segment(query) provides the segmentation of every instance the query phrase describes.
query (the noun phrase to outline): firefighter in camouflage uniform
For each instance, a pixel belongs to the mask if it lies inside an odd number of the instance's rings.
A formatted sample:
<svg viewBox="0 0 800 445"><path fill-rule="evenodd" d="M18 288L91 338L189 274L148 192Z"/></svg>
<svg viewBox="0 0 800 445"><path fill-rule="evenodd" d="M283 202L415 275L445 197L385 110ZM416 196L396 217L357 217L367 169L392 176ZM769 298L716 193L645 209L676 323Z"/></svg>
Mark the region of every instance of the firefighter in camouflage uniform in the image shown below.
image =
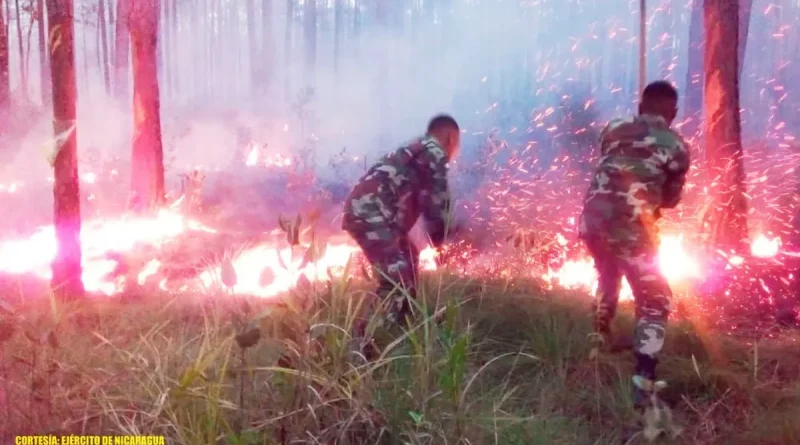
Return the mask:
<svg viewBox="0 0 800 445"><path fill-rule="evenodd" d="M676 207L680 200L690 162L689 150L683 139L669 127L677 114L678 92L667 82L659 81L648 85L642 93L638 116L625 120L612 120L600 135L600 160L585 200L580 220L579 234L594 259L599 279L596 300L595 336L596 342L594 352L611 342L611 322L615 314L623 276L627 278L634 295L636 318L633 347L636 364L634 375L634 401L638 409L648 400L648 389L653 387L658 354L662 350L672 294L669 285L659 269L658 258L659 241L656 223L662 210Z"/></svg>
<svg viewBox="0 0 800 445"><path fill-rule="evenodd" d="M409 233L421 214L425 221L427 231L433 245L438 248L445 240L446 234L449 230L451 203L447 174L447 163L458 154L460 143L460 131L455 119L445 114L433 118L429 123L426 135L385 156L368 170L351 192L344 205L342 229L349 233L362 249L367 259L376 268L379 282L377 294L383 299L391 299L389 321L402 322L411 309L406 296L415 297L419 251L409 237Z"/></svg>

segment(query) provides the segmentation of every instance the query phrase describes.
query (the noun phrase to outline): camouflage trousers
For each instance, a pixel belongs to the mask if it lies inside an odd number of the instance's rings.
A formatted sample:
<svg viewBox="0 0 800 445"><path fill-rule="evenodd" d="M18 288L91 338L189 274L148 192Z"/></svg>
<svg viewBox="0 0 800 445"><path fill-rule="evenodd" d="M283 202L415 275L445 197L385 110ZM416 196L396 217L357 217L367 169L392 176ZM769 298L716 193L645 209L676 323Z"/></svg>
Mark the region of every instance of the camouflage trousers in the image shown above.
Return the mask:
<svg viewBox="0 0 800 445"><path fill-rule="evenodd" d="M595 306L595 332L610 340L610 325L616 313L623 277L626 277L634 296L636 319L633 348L637 363L635 374L650 379L655 379L655 370L658 355L663 348L672 295L669 285L659 268L657 245L646 239L626 243L610 242L607 237L595 236L584 236L584 242L593 257L598 274L598 283Z"/></svg>
<svg viewBox="0 0 800 445"><path fill-rule="evenodd" d="M378 283L376 295L384 301L389 300L390 307L388 317L390 322L402 322L411 311L411 306L407 297L416 298L416 292L419 263L419 250L409 238L407 234L385 229L362 232L349 232L352 238L358 243L364 254L375 270Z"/></svg>

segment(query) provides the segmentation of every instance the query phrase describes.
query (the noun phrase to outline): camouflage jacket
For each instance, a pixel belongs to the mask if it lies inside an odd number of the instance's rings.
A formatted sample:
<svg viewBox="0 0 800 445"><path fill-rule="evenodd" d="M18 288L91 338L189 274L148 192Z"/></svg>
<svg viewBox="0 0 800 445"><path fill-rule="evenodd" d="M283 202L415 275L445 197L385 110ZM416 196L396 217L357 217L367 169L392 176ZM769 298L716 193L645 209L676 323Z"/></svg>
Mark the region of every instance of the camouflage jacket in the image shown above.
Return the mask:
<svg viewBox="0 0 800 445"><path fill-rule="evenodd" d="M388 239L400 233L408 233L421 215L425 218L428 234L436 246L443 242L450 211L450 199L447 175L447 154L434 138L420 138L384 157L361 178L345 202L342 228L351 233L360 233L375 239Z"/></svg>
<svg viewBox="0 0 800 445"><path fill-rule="evenodd" d="M663 118L650 115L641 115L627 120L619 119L611 121L600 135L601 154L599 163L585 199L579 230L582 236L595 234L622 241L626 239L633 240L637 236L652 233L662 208L674 208L679 202L690 164L690 156L687 145L679 135L669 127Z"/></svg>

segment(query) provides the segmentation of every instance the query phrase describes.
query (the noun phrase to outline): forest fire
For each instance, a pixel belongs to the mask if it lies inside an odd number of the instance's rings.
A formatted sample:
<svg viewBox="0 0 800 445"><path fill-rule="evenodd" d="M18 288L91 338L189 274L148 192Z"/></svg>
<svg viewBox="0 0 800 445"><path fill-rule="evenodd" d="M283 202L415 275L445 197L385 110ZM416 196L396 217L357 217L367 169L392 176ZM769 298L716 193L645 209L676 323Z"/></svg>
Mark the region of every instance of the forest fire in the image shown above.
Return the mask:
<svg viewBox="0 0 800 445"><path fill-rule="evenodd" d="M265 241L242 248L235 254L225 253L214 262L206 262L187 277L171 279L169 271L174 266L164 259L163 252L179 249L198 234L217 235L222 232L181 214L179 210L165 209L153 217L86 220L82 231L83 257L83 279L87 290L96 294L113 295L123 291L133 281L138 285L152 285L163 291L184 292L206 289L224 290L235 294L272 297L290 290L304 277L310 282L324 282L344 273L347 264L359 250L355 244L343 235L317 242L290 246L285 242ZM46 226L27 237L0 242L0 271L8 275L31 275L43 280L50 280L51 265L56 249L53 226ZM687 249L683 235L663 235L659 255L662 271L676 289L687 290L706 275L700 253ZM541 278L550 286L590 291L596 287L596 275L591 259L584 257L566 262L541 274ZM753 257L767 258L777 256L781 239L758 235L751 244ZM422 250L420 257L422 270L437 270L437 253L429 246ZM623 283L622 299L632 296L628 283ZM730 264L738 265L742 262L731 257Z"/></svg>

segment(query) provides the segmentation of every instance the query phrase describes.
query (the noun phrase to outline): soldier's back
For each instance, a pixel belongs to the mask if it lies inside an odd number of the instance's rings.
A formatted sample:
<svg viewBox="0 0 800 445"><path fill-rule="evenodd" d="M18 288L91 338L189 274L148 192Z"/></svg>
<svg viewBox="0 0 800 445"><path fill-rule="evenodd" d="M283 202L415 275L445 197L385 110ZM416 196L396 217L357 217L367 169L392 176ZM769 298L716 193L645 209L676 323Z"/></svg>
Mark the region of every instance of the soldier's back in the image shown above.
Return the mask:
<svg viewBox="0 0 800 445"><path fill-rule="evenodd" d="M415 184L419 183L413 164L415 157L419 156L425 150L421 137L384 156L369 169L359 180L346 200L344 211L347 218L373 221L376 225L385 222L402 226L404 222L397 219L403 219L400 209L400 200L413 195ZM410 199L408 204L413 204L414 199Z"/></svg>
<svg viewBox="0 0 800 445"><path fill-rule="evenodd" d="M638 227L652 225L655 221L662 202L663 187L667 180L666 164L674 157L676 151L685 149L680 137L659 117L644 115L625 120L614 120L605 128L601 137L601 156L585 200L582 231L601 233L627 232Z"/></svg>

